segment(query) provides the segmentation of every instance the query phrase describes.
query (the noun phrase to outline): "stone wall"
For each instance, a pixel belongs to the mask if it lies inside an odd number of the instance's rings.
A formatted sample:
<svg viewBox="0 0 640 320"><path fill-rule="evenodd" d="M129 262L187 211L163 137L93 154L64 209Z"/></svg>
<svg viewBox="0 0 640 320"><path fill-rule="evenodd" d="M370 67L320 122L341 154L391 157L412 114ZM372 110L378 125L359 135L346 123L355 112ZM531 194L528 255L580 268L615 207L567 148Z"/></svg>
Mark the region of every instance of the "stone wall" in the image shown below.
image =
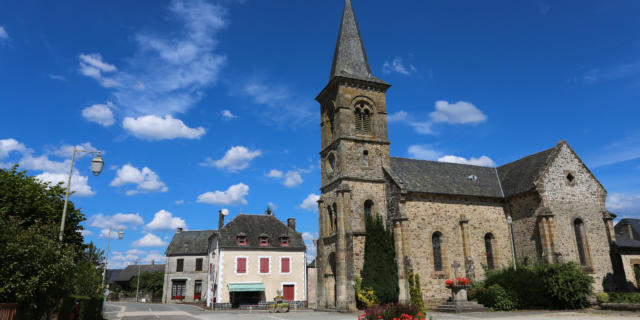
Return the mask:
<svg viewBox="0 0 640 320"><path fill-rule="evenodd" d="M163 285L163 295L162 299L163 303L177 302L172 299L172 280L186 280L186 294L183 302L194 302L194 285L196 280L202 281L201 298L202 302L206 299L208 278L208 272L209 260L207 255L197 256L190 255L192 256L172 256L166 257L164 284ZM203 259L202 271L195 271L196 261L197 257ZM184 259L183 268L183 272L177 272L176 269L178 259Z"/></svg>
<svg viewBox="0 0 640 320"><path fill-rule="evenodd" d="M521 262L532 262L541 258L541 247L537 224L537 218L534 214L536 210L540 207L541 200L537 193L533 192L529 192L511 197L507 199L507 213L510 213L513 219L513 225L517 259Z"/></svg>
<svg viewBox="0 0 640 320"><path fill-rule="evenodd" d="M623 265L626 284L628 287L633 286L636 290L640 288L640 279L636 278L634 270L634 265L640 265L640 251L635 254L621 254L622 265Z"/></svg>

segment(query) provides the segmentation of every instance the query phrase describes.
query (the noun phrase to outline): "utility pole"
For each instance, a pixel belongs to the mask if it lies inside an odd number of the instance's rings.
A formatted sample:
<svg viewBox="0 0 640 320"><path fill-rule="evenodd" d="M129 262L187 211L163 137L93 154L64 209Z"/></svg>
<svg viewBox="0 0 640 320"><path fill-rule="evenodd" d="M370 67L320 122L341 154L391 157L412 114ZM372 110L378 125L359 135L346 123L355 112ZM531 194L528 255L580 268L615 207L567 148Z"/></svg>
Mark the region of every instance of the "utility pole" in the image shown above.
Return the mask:
<svg viewBox="0 0 640 320"><path fill-rule="evenodd" d="M140 264L138 264L138 260L136 260L136 264L138 265L138 274L137 280L136 295L136 302L138 302L139 292L140 273L140 268L141 268Z"/></svg>

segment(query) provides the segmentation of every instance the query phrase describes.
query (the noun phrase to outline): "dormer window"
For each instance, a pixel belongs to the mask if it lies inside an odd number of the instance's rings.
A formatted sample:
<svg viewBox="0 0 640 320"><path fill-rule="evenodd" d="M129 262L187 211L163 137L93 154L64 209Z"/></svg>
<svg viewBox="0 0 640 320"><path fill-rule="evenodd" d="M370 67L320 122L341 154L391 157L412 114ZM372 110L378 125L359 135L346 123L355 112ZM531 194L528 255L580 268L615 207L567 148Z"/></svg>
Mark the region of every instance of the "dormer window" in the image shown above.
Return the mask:
<svg viewBox="0 0 640 320"><path fill-rule="evenodd" d="M281 237L280 239L280 243L282 247L288 247L289 245L289 238L287 237Z"/></svg>
<svg viewBox="0 0 640 320"><path fill-rule="evenodd" d="M260 236L259 239L259 245L262 246L268 246L269 244L269 238L265 236Z"/></svg>
<svg viewBox="0 0 640 320"><path fill-rule="evenodd" d="M247 245L247 236L237 236L237 244L240 245Z"/></svg>

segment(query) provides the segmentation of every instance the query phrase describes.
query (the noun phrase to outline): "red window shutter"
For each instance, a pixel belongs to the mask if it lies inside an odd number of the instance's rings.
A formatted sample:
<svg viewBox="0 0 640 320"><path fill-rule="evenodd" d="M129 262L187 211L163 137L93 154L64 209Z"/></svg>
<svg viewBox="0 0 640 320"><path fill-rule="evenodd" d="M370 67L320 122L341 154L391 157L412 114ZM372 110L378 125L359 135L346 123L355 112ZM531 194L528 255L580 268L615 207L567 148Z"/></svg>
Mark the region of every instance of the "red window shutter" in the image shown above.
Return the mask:
<svg viewBox="0 0 640 320"><path fill-rule="evenodd" d="M295 286L293 285L283 285L283 295L286 301L294 301L295 299Z"/></svg>
<svg viewBox="0 0 640 320"><path fill-rule="evenodd" d="M237 273L246 273L246 258L237 258Z"/></svg>
<svg viewBox="0 0 640 320"><path fill-rule="evenodd" d="M289 273L290 271L290 258L281 258L281 272L284 273Z"/></svg>
<svg viewBox="0 0 640 320"><path fill-rule="evenodd" d="M260 273L269 273L269 258L260 258Z"/></svg>

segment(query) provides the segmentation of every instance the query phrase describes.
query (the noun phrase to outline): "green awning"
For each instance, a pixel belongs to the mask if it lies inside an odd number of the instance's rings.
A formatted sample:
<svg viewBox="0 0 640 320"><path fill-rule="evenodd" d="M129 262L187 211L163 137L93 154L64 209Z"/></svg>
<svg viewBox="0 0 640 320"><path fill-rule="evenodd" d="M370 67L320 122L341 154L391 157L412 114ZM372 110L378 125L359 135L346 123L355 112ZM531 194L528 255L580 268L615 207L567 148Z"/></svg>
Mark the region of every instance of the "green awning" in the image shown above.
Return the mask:
<svg viewBox="0 0 640 320"><path fill-rule="evenodd" d="M228 283L229 291L230 292L251 292L264 291L265 289L264 285L261 283L230 283L229 285Z"/></svg>

